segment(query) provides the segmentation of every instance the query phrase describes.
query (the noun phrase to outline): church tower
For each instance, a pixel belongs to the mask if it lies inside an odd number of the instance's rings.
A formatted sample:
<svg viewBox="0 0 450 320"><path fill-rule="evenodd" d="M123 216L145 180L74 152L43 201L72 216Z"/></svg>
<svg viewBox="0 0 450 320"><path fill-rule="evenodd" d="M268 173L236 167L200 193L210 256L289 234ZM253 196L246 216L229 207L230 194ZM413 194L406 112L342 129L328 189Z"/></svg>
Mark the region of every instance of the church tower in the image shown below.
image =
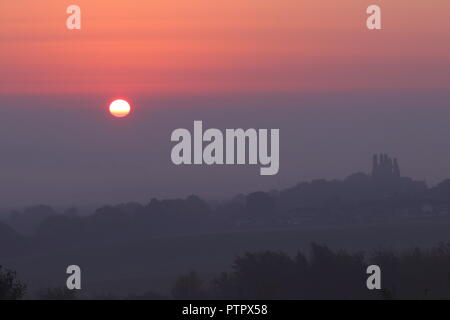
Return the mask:
<svg viewBox="0 0 450 320"><path fill-rule="evenodd" d="M374 154L372 164L372 172L371 174L372 178L381 181L394 181L400 178L400 169L396 158L391 158L386 154Z"/></svg>

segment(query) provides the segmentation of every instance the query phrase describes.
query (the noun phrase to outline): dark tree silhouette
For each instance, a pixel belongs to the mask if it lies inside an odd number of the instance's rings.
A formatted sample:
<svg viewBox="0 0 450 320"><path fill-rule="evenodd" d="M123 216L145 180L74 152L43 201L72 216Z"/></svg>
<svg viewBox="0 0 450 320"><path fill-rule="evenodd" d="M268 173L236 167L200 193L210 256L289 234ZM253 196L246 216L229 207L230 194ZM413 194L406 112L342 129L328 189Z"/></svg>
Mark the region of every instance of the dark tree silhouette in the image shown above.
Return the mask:
<svg viewBox="0 0 450 320"><path fill-rule="evenodd" d="M191 272L180 276L177 280L172 290L172 295L174 299L181 300L193 300L202 299L206 298L205 293L203 286L203 282L199 276L196 272Z"/></svg>
<svg viewBox="0 0 450 320"><path fill-rule="evenodd" d="M16 272L10 270L4 269L0 265L0 300L17 300L23 298L26 292L26 285L17 279Z"/></svg>
<svg viewBox="0 0 450 320"><path fill-rule="evenodd" d="M283 253L273 252L248 253L235 259L232 273L223 273L213 281L213 287L217 298L224 299L273 299L350 298L363 295L365 283L365 265L361 254L352 255L342 252L335 253L326 247L312 244L309 262L302 253L298 253L295 260Z"/></svg>
<svg viewBox="0 0 450 320"><path fill-rule="evenodd" d="M237 257L234 263L233 270L234 281L238 283L237 287L238 291L236 292L241 299L286 299L293 298L292 293L294 290L294 283L296 267L294 261L284 253L268 252L259 253L248 253L241 257Z"/></svg>

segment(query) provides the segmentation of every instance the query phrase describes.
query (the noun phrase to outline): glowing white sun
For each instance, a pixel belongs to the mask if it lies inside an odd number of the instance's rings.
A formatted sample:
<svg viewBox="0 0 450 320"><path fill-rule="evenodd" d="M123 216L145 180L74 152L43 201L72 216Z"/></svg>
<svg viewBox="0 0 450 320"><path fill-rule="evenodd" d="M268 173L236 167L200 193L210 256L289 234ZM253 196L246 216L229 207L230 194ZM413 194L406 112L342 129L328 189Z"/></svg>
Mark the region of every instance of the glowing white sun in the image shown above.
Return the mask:
<svg viewBox="0 0 450 320"><path fill-rule="evenodd" d="M122 99L117 99L110 104L109 109L110 112L113 116L121 118L127 116L130 112L131 108L129 103L126 101Z"/></svg>

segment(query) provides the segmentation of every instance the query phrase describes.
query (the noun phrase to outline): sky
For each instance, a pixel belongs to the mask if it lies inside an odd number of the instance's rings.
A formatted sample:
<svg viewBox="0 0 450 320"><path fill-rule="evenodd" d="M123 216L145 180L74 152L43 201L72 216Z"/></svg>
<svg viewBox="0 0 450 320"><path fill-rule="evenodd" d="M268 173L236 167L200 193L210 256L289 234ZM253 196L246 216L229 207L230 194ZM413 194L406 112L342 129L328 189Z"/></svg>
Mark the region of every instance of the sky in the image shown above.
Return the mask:
<svg viewBox="0 0 450 320"><path fill-rule="evenodd" d="M245 0L198 0L186 1L172 0L158 1L136 0L121 1L109 0L78 0L72 1L50 0L3 0L0 5L0 38L3 44L0 54L1 82L1 93L60 93L158 94L229 92L286 92L385 89L444 89L449 87L450 44L448 40L450 3L445 0L416 1L402 0L325 0ZM366 8L372 4L379 4L382 9L382 31L372 32L366 29ZM82 31L70 31L66 29L66 8L72 4L80 5L82 12Z"/></svg>
<svg viewBox="0 0 450 320"><path fill-rule="evenodd" d="M372 152L386 152L398 158L404 174L434 184L450 176L450 125L450 24L448 20L450 4L447 0L412 1L404 0L318 0L216 1L72 0L1 0L0 5L0 167L0 206L22 206L40 203L68 205L116 203L126 201L145 201L153 197L180 197L194 193L213 199L228 197L237 193L288 187L302 180L342 178L355 171L369 171ZM258 167L177 167L170 163L170 133L177 128L192 128L193 120L204 120L204 127L227 128L280 128L280 173L275 176L261 178ZM130 101L133 109L128 118L114 119L106 110L114 97L123 97ZM366 27L366 7L378 3L382 9L382 31L369 31ZM82 30L73 32L66 29L66 8L72 4L80 5L82 12Z"/></svg>

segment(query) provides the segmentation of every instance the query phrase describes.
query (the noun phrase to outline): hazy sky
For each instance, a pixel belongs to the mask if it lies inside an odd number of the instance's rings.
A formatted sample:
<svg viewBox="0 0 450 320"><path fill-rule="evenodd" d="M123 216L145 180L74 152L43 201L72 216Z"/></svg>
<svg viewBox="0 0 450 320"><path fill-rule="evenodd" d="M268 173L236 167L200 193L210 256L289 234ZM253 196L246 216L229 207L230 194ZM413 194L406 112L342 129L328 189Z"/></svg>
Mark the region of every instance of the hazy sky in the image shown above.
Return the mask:
<svg viewBox="0 0 450 320"><path fill-rule="evenodd" d="M0 4L0 165L0 202L4 205L104 203L198 194L221 199L241 191L268 190L315 178L341 178L354 171L369 171L372 152L387 152L398 158L404 174L433 183L450 176L450 44L449 1L370 0L267 0L118 1L2 0ZM229 128L280 128L280 174L261 178L258 167L176 167L170 163L170 132L179 127L191 128L193 120L204 120L204 127ZM131 116L116 120L107 113L108 102L118 96L127 98L133 105ZM372 32L365 28L366 7L376 2L382 6L383 30ZM76 3L82 8L82 31L68 31L65 26L66 7Z"/></svg>
<svg viewBox="0 0 450 320"><path fill-rule="evenodd" d="M450 125L450 92L411 93L380 93L374 94L280 94L228 95L161 97L141 97L134 100L135 110L126 119L114 119L103 105L106 96L29 96L25 97L3 96L0 111L0 138L1 154L0 195L2 204L15 205L39 203L62 204L102 204L133 200L144 201L154 197L170 197L185 196L194 193L216 199L231 196L237 193L288 187L301 181L319 178L340 178L357 171L370 172L372 152L386 152L398 158L404 175L434 183L450 176ZM171 163L170 156L171 147L170 134L176 128L192 128L193 120L203 120L204 128L280 128L280 173L274 176L259 176L259 166L236 166L176 166Z"/></svg>
<svg viewBox="0 0 450 320"><path fill-rule="evenodd" d="M0 53L0 93L104 93L113 95L154 94L267 91L286 92L353 90L364 89L443 89L449 87L450 57L449 24L450 2L446 0L412 1L408 0L301 0L226 0L158 1L136 0L119 1L109 0L78 0L72 1L50 0L0 1L0 38L2 42ZM383 31L373 32L366 29L366 7L378 3L382 7ZM68 31L65 26L67 5L77 3L82 9L82 31Z"/></svg>

